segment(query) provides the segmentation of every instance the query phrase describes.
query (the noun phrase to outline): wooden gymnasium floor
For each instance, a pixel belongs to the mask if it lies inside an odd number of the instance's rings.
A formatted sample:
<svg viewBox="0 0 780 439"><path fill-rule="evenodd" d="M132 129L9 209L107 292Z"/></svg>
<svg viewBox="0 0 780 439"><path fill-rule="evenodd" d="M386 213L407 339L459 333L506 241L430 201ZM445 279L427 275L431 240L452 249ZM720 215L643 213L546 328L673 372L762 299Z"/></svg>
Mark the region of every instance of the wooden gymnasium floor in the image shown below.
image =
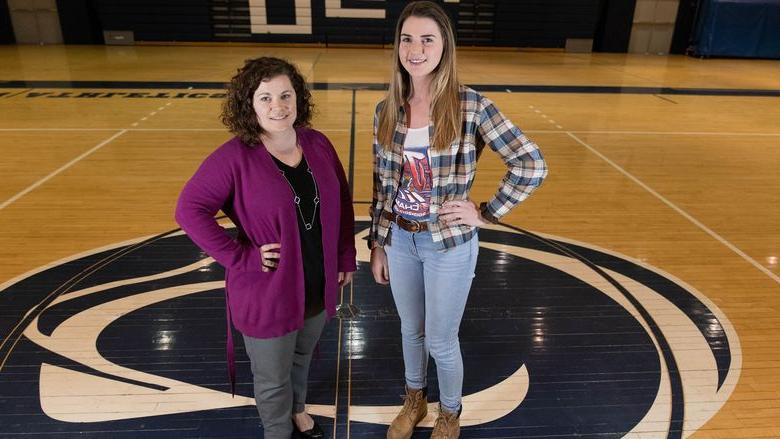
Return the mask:
<svg viewBox="0 0 780 439"><path fill-rule="evenodd" d="M549 164L550 176L541 189L497 227L482 230L477 275L461 330L465 367L463 437L497 438L520 437L747 438L780 437L780 89L780 61L708 60L674 57L481 50L460 52L460 78L492 98L541 148ZM359 273L343 299L361 308L358 317L328 323L311 373L310 408L332 437L382 437L403 389L398 322L389 291L370 281L363 241L370 186L372 112L386 78L389 50L262 47L2 47L0 56L0 437L258 437L248 364L239 346L239 385L234 399L225 380L222 272L177 231L172 212L178 192L204 156L230 137L217 120L222 86L246 57L280 55L297 63L313 85L318 112L313 125L332 139L350 176L358 218ZM503 168L492 152L484 153L472 197L482 201L494 191ZM435 369L431 363L431 401L437 400Z"/></svg>

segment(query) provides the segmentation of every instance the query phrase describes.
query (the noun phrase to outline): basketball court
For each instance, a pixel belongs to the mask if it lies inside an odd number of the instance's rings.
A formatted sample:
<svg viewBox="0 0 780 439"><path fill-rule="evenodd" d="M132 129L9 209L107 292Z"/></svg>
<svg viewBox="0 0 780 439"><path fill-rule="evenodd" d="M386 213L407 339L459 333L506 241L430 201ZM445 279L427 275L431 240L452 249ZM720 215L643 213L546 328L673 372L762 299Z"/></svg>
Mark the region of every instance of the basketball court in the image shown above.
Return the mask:
<svg viewBox="0 0 780 439"><path fill-rule="evenodd" d="M462 438L532 437L727 438L780 438L780 128L780 63L776 61L463 48L459 53L460 80L486 95L541 148L550 170L543 187L499 224L481 230L477 272L461 328L465 372ZM233 45L198 46L0 46L0 408L0 437L259 437L248 359L239 345L237 394L231 397L224 354L225 320L222 269L181 234L172 214L179 191L202 160L231 136L217 120L226 82L247 57L281 56L297 64L312 87L316 110L312 126L330 137L347 172L354 197L359 268L353 284L342 292L342 302L359 308L355 316L329 321L311 368L309 409L332 438L381 437L401 402L403 370L398 319L389 289L372 282L365 243L371 188L372 115L388 80L391 49ZM472 197L478 203L491 197L506 168L487 148L480 160ZM428 437L431 428L421 428L414 437Z"/></svg>

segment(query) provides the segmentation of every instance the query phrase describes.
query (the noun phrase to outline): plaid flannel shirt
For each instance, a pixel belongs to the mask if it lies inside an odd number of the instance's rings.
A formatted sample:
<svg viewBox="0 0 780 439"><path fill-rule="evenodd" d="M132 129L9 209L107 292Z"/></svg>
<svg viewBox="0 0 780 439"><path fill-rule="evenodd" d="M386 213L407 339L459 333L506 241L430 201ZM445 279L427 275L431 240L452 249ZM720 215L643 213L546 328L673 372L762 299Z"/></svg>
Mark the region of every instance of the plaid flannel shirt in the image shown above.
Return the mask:
<svg viewBox="0 0 780 439"><path fill-rule="evenodd" d="M540 186L547 173L546 164L536 144L531 141L499 111L492 101L470 88L461 85L462 136L458 141L451 143L450 148L440 151L429 148L432 183L430 207L430 230L433 240L442 250L454 247L471 239L476 234L476 227L465 225L443 225L438 220L438 211L446 200L467 200L474 178L478 159L486 143L502 158L508 169L495 195L482 208L482 215L495 223ZM377 133L379 113L385 101L377 105L374 120L374 150L373 201L370 210L372 221L369 239L379 246L384 246L391 238L389 234L391 222L382 216L382 211L392 212L403 169L403 147L407 131L406 116L403 107L399 108L399 119L390 148L385 148L378 144ZM433 137L433 122L429 126L429 137Z"/></svg>

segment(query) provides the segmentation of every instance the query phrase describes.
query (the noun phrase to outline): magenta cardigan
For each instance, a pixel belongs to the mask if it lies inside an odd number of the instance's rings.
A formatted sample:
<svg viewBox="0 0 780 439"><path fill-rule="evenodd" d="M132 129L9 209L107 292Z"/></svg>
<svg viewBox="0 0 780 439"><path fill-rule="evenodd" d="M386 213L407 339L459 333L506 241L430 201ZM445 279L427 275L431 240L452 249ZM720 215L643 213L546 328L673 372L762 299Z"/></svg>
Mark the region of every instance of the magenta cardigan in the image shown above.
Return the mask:
<svg viewBox="0 0 780 439"><path fill-rule="evenodd" d="M299 231L293 193L264 145L251 148L234 137L213 152L203 163L181 192L175 214L176 220L193 241L226 269L226 292L229 318L241 333L256 338L278 337L301 328L304 320L304 281ZM297 128L298 141L319 188L325 282L324 293L325 308L329 317L334 315L338 297L338 272L352 272L356 270L356 253L354 241L354 214L350 192L342 166L332 145L326 136L313 129ZM279 266L275 271L263 272L258 249L262 244L281 242ZM238 228L238 238L232 239L213 217L221 209Z"/></svg>

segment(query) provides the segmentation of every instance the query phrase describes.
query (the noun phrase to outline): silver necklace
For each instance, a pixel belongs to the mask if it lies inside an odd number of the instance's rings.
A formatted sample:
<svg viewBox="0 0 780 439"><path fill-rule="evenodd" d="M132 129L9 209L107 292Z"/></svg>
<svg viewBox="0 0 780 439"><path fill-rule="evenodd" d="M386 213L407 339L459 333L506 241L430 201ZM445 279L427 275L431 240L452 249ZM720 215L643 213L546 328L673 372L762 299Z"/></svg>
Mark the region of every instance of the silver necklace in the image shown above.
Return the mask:
<svg viewBox="0 0 780 439"><path fill-rule="evenodd" d="M315 192L315 196L313 200L314 206L311 219L308 223L305 218L300 205L301 199L298 195L293 186L287 177L283 169L279 169L281 174L290 187L294 195L294 203L296 204L298 212L302 220L307 231L312 229L314 220L316 216L317 209L319 202L319 195L317 183L307 161L307 171L310 175L314 184Z"/></svg>

